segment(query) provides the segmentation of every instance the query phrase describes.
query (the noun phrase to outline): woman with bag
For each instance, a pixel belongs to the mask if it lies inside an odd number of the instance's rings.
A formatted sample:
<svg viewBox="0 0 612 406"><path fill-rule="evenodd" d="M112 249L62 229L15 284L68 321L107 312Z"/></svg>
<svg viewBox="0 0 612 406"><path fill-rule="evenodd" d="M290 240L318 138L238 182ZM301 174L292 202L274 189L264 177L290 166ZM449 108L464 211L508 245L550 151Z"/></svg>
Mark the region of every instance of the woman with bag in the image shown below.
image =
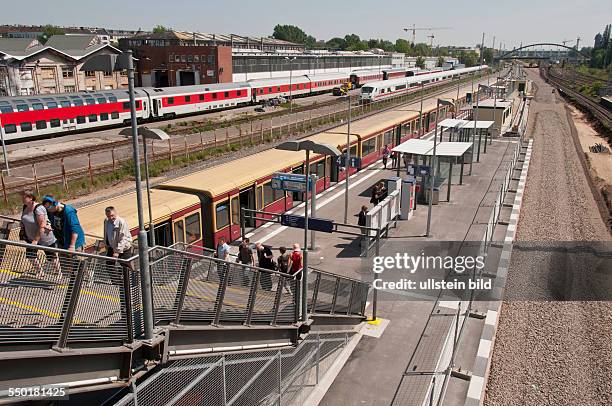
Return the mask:
<svg viewBox="0 0 612 406"><path fill-rule="evenodd" d="M34 193L27 191L23 193L23 206L20 223L21 227L20 234L20 238L30 244L45 247L57 248L57 242L47 215L47 211L43 205L35 202L37 199ZM45 270L38 259L38 249L31 247L26 247L26 257L33 265L37 276L42 276ZM52 264L59 277L62 276L60 265L57 253L45 250L44 252L46 257L45 267Z"/></svg>

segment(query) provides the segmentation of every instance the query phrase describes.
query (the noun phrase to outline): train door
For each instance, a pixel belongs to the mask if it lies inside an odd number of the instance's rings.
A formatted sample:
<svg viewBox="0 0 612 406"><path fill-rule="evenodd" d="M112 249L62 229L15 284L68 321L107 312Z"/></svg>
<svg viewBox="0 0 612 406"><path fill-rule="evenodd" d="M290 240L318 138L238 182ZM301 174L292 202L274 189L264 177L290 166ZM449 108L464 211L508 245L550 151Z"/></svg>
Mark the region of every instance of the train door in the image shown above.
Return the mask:
<svg viewBox="0 0 612 406"><path fill-rule="evenodd" d="M401 125L397 125L395 131L395 140L394 142L396 146L401 144L402 132L402 127Z"/></svg>
<svg viewBox="0 0 612 406"><path fill-rule="evenodd" d="M240 207L252 210L256 210L255 199L255 192L254 187L250 187L239 191L239 197ZM255 221L251 219L247 219L251 216L247 216L245 223L245 227L255 227Z"/></svg>
<svg viewBox="0 0 612 406"><path fill-rule="evenodd" d="M299 192L289 192L292 193L292 198L294 202L298 201L302 201L304 200L303 195L303 193ZM292 173L295 174L304 174L304 165L300 165L299 167L296 167L292 169Z"/></svg>
<svg viewBox="0 0 612 406"><path fill-rule="evenodd" d="M172 237L172 228L171 230L172 225L170 221L167 221L162 223L154 225L155 243L159 246L163 246L167 247L173 244ZM149 246L151 246L152 242L150 237L150 233L148 231L148 226L147 229L147 238Z"/></svg>
<svg viewBox="0 0 612 406"><path fill-rule="evenodd" d="M153 116L155 117L159 117L159 110L161 107L161 100L159 99L154 99L152 100L153 112Z"/></svg>

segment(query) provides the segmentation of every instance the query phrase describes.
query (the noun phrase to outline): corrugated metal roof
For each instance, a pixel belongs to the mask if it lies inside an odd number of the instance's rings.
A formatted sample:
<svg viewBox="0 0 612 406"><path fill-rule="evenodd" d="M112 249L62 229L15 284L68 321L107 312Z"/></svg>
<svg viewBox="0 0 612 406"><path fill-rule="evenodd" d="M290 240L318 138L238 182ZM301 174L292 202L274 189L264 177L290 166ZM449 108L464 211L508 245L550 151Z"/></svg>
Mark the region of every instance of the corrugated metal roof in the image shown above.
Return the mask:
<svg viewBox="0 0 612 406"><path fill-rule="evenodd" d="M45 46L51 47L57 50L69 50L73 51L78 50L85 50L94 44L97 39L97 35L89 35L55 35L51 36L45 44Z"/></svg>

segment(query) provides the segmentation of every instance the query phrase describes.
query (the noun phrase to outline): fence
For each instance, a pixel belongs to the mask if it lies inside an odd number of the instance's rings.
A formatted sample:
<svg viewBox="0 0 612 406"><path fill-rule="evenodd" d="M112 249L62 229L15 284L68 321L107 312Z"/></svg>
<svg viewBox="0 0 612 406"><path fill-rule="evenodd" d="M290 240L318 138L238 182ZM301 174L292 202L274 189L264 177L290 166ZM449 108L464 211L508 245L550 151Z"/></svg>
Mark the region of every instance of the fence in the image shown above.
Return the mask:
<svg viewBox="0 0 612 406"><path fill-rule="evenodd" d="M259 324L292 324L298 322L299 282L296 276L222 260L211 256L209 251L203 249L199 254L195 247L175 245L175 248L154 247L151 251L152 261L150 265L152 278L154 320L157 325L171 323L196 322L217 325L224 323Z"/></svg>
<svg viewBox="0 0 612 406"><path fill-rule="evenodd" d="M347 315L360 316L365 317L365 309L369 288L368 283L363 281L309 267L307 306L309 313ZM269 274L272 278L272 291L279 295L279 303L287 303L288 296L293 297L294 292L298 299L301 292L299 288L301 278L297 275L289 275L253 267L244 266L230 261L222 261L212 257L214 251L206 248L179 243L173 246L172 252L181 252L187 257L194 255L200 259L199 264L200 270L196 272L203 276L200 280L208 280L215 284L219 279L216 269L219 265L232 267L235 272L233 278L237 280L238 285L242 280L242 269L244 268L260 274L259 278L250 276L249 280L253 283L257 280L262 284L262 275ZM245 317L239 312L235 314L230 312L233 308L231 304L228 310L227 320ZM280 278L285 280L284 292L278 293L279 279L275 278ZM252 284L243 288L243 293L250 294L253 288ZM269 303L262 298L257 303L265 308ZM265 278L264 286L268 286L269 280ZM152 263L152 271L155 282L155 271ZM240 289L236 284L232 284L232 288ZM278 314L282 315L286 313L281 310ZM158 250L167 250L162 247ZM300 301L296 299L299 307ZM230 257L233 261L235 256ZM185 255L185 251L190 253ZM230 275L229 280L233 280Z"/></svg>
<svg viewBox="0 0 612 406"><path fill-rule="evenodd" d="M119 406L130 406L142 403L147 406L189 404L219 406L246 405L301 405L312 390L332 364L335 358L346 345L354 333L311 334L296 347L236 354L226 354L173 361L139 385L132 387L132 391L114 405Z"/></svg>
<svg viewBox="0 0 612 406"><path fill-rule="evenodd" d="M139 272L134 270L135 260L110 259L102 256L80 253L70 253L64 250L34 246L19 242L0 240L0 344L21 344L32 343L45 344L50 347L63 348L72 343L91 341L107 341L129 343L142 333L143 327Z"/></svg>

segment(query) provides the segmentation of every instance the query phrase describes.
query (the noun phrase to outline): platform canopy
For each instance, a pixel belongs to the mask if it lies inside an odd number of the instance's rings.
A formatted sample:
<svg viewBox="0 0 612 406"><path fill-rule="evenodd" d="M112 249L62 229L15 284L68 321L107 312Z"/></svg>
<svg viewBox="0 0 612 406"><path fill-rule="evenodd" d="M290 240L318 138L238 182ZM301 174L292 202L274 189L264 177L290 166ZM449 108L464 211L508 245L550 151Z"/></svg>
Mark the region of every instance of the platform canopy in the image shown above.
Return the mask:
<svg viewBox="0 0 612 406"><path fill-rule="evenodd" d="M394 152L412 154L414 155L429 156L433 155L434 141L430 141L415 139L411 139L391 149ZM473 146L471 142L439 142L436 147L436 156L441 157L460 157Z"/></svg>
<svg viewBox="0 0 612 406"><path fill-rule="evenodd" d="M467 129L474 128L474 121L457 119L446 119L438 123L438 127L446 128L461 129ZM481 120L476 122L476 129L488 129L495 123L492 121L487 121Z"/></svg>

